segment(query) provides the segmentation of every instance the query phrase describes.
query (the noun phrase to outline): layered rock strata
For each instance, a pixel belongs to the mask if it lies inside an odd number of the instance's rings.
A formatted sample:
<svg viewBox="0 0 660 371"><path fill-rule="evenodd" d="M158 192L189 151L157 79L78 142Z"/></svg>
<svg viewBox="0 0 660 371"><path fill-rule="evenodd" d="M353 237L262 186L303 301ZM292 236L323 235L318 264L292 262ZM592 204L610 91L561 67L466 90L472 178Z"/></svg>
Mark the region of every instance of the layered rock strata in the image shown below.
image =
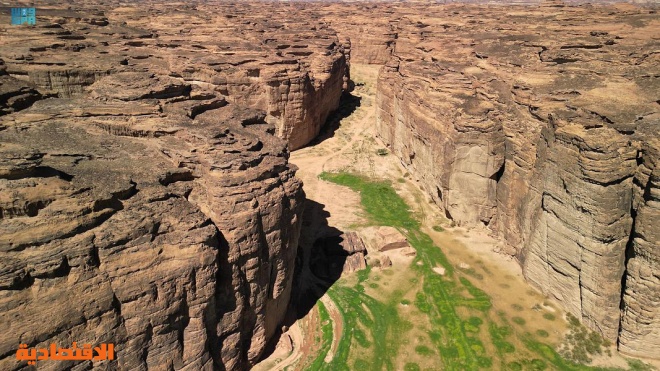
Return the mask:
<svg viewBox="0 0 660 371"><path fill-rule="evenodd" d="M348 70L344 47L340 42L334 30L306 14L304 4L293 4L287 7L270 6L263 10L262 4L233 4L191 5L178 7L176 14L157 5L149 9L148 27L158 35L157 39L146 39L130 51L137 54L152 53L154 49L165 48L164 71L192 83L205 86L225 96L228 101L263 110L267 113L266 121L275 125L277 135L288 141L291 150L300 148L316 137L329 114L338 107ZM130 25L144 27L143 9L134 8L127 11L120 8L110 13L110 18L124 20ZM127 55L129 65L142 65L140 57Z"/></svg>
<svg viewBox="0 0 660 371"><path fill-rule="evenodd" d="M15 357L17 343L43 348L52 342L60 344L110 342L116 344L118 366L134 369L160 368L237 369L256 361L282 319L289 300L303 195L300 182L294 178L295 169L287 164L286 144L268 133L274 128L263 121L264 114L230 106L220 98L193 99L187 94L162 100L134 98L148 92L162 92L182 82L130 73L113 75L107 78L141 82L137 86L123 85L124 100L109 97L42 100L21 113L3 116L0 181L0 248L2 252L0 321L7 326L0 341L2 369L21 368Z"/></svg>
<svg viewBox="0 0 660 371"><path fill-rule="evenodd" d="M23 369L25 365L14 357L19 343L30 346L115 343L115 362L63 362L57 367L125 369L244 369L256 362L283 319L290 300L304 194L288 159L289 147L299 147L315 136L328 113L337 105L348 75L343 46L328 26L275 21L268 12L251 7L192 8L169 9L161 4L107 9L104 15L87 9L67 10L41 9L37 27L12 27L0 36L0 104L0 296L0 323L6 326L0 339L0 369ZM212 14L214 27L201 13Z"/></svg>
<svg viewBox="0 0 660 371"><path fill-rule="evenodd" d="M123 69L146 70L179 78L222 96L229 102L266 111L266 121L276 126L276 134L288 142L291 150L305 145L317 135L329 114L338 107L342 89L347 86L348 70L346 51L333 29L311 16L303 3L284 8L259 4L181 4L171 7L164 4L154 3L133 7L106 4L99 9L97 4L79 4L75 10L39 9L40 18L36 29L13 27L0 36L0 54L5 60L10 75L36 85L43 94L71 97L82 93L85 88L106 75Z"/></svg>
<svg viewBox="0 0 660 371"><path fill-rule="evenodd" d="M6 67L3 60L0 58L0 115L11 113L28 107L43 96L31 85L10 76L6 71Z"/></svg>
<svg viewBox="0 0 660 371"><path fill-rule="evenodd" d="M622 5L607 7L552 5L543 7L449 6L400 7L380 6L369 9L369 17L393 19L396 43L391 58L384 64L378 79L376 132L430 196L458 226L485 226L502 239L505 251L519 258L525 277L546 294L561 300L566 309L609 340L617 341L620 351L638 356L655 357L659 340L658 309L660 281L658 238L652 226L658 224L657 180L658 138L660 127L658 68L654 31L660 26L660 21L655 10ZM342 19L329 13L334 27L341 28ZM352 55L359 55L357 43L351 42Z"/></svg>

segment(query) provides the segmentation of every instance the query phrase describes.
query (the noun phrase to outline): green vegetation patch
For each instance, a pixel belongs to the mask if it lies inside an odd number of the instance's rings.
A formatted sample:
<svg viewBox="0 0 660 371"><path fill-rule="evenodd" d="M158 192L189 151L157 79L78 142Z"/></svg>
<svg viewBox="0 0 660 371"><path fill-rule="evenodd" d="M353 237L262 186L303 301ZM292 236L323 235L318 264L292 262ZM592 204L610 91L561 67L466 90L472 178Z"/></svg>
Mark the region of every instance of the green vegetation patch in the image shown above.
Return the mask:
<svg viewBox="0 0 660 371"><path fill-rule="evenodd" d="M560 354L567 359L577 363L587 364L592 361L592 356L603 354L603 348L608 348L611 344L597 333L591 331L584 327L576 317L568 313L567 318L569 325L569 330L564 342L560 350Z"/></svg>
<svg viewBox="0 0 660 371"><path fill-rule="evenodd" d="M310 369L319 370L325 365L324 360L331 347L333 339L333 326L328 312L323 303L319 300L316 304L319 314L319 318L321 325L321 339L320 337L321 344L318 352L318 356L315 358L310 366Z"/></svg>
<svg viewBox="0 0 660 371"><path fill-rule="evenodd" d="M371 181L360 176L346 173L324 173L320 174L320 179L332 182L341 185L346 186L360 193L362 204L369 218L377 225L399 227L407 229L419 229L419 223L412 217L408 206L402 198L397 195L390 182L386 181Z"/></svg>
<svg viewBox="0 0 660 371"><path fill-rule="evenodd" d="M404 367L404 371L421 371L421 369L419 365L415 363L406 363Z"/></svg>
<svg viewBox="0 0 660 371"><path fill-rule="evenodd" d="M549 337L549 333L545 330L540 329L536 331L536 334L540 337L546 338Z"/></svg>
<svg viewBox="0 0 660 371"><path fill-rule="evenodd" d="M526 324L526 322L523 318L519 317L515 316L517 317L513 317L512 320L513 322L521 326Z"/></svg>
<svg viewBox="0 0 660 371"><path fill-rule="evenodd" d="M415 352L421 355L425 355L426 356L434 354L434 351L430 348L424 345L419 345L415 347Z"/></svg>
<svg viewBox="0 0 660 371"><path fill-rule="evenodd" d="M350 368L369 370L395 370L400 347L409 344L407 335L415 326L401 317L401 311L410 311L400 304L410 304L426 318L431 327L419 326L428 336L430 344L416 345L415 352L433 360L434 369L453 370L474 370L496 368L508 370L590 370L594 369L564 358L551 347L538 341L519 327L513 329L508 320L520 325L526 324L522 317L509 318L502 310L494 313L489 295L474 285L464 274L479 279L476 273L463 270L458 276L441 249L436 246L431 238L420 230L420 224L389 181L374 181L361 176L347 173L321 173L320 178L352 189L360 194L361 204L371 225L395 227L403 233L417 253L409 268L416 273L416 277L405 281L412 288L405 292L397 290L381 301L366 294L363 288L371 273L370 267L357 273L357 283L350 287L342 279L330 288L327 294L335 302L343 321L342 332L332 360L328 363L314 362L312 370L346 370ZM403 370L421 370L420 364L407 362ZM442 276L432 271L432 267L443 267L446 275ZM515 349L514 336L525 349ZM321 351L316 359L323 361L328 354ZM414 294L414 300L402 299L410 294ZM359 356L350 352L360 348ZM488 349L494 349L496 354L487 354ZM514 310L521 311L522 307L513 306ZM322 330L325 345L326 330ZM548 332L536 332L541 337Z"/></svg>
<svg viewBox="0 0 660 371"><path fill-rule="evenodd" d="M553 321L557 318L556 317L554 314L550 313L545 313L544 315L543 313L543 318L547 319L548 320Z"/></svg>

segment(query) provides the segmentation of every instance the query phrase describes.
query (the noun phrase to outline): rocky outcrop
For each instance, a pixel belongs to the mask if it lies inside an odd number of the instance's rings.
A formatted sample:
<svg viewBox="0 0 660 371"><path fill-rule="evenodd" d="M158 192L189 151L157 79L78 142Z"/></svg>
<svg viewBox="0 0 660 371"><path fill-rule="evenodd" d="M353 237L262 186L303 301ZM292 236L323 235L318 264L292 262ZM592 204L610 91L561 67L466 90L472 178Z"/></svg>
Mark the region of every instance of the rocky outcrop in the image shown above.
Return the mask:
<svg viewBox="0 0 660 371"><path fill-rule="evenodd" d="M165 48L163 59L163 73L167 73L222 94L230 102L263 110L267 113L266 121L275 125L277 135L288 141L291 150L300 148L316 137L329 114L338 107L348 70L345 51L334 30L306 15L304 4L297 4L284 8L274 6L265 11L254 4L208 5L184 6L174 18L170 12L155 9L148 26L158 34L158 39L144 39L132 53L153 53L154 49ZM129 24L141 25L145 22L141 11L134 9L130 12L116 10L112 16L127 20ZM129 65L141 65L142 61L136 56L127 55ZM215 39L208 35L224 35Z"/></svg>
<svg viewBox="0 0 660 371"><path fill-rule="evenodd" d="M372 243L378 251L386 251L396 249L409 248L410 246L406 238L396 228L390 227L380 227L374 232L374 237Z"/></svg>
<svg viewBox="0 0 660 371"><path fill-rule="evenodd" d="M329 19L331 23L338 32L340 36L346 38L350 43L351 49L350 58L353 63L362 64L385 64L391 56L394 49L397 35L391 22L394 21L387 17L372 18L365 22L364 13L375 7L374 4L362 6L356 6L361 10L357 12L351 11L342 12L339 20Z"/></svg>
<svg viewBox="0 0 660 371"><path fill-rule="evenodd" d="M333 283L337 279L343 274L358 271L366 268L366 261L365 256L367 252L366 248L361 238L354 232L347 232L337 236L325 237L317 239L314 244L310 267L315 276Z"/></svg>
<svg viewBox="0 0 660 371"><path fill-rule="evenodd" d="M659 238L648 227L658 222L657 199L652 195L658 158L656 138L659 131L658 86L652 72L659 62L652 51L653 28L658 26L658 18L648 9L619 5L615 8L580 6L508 8L449 5L424 8L423 17L413 4L404 9L384 6L371 9L369 17L380 19L378 10L394 19L396 39L393 55L382 68L378 79L376 132L447 216L459 225L485 227L503 240L504 250L518 258L526 278L546 294L558 298L569 311L606 338L618 342L621 352L653 358L659 340L657 318L658 262L656 253ZM570 21L575 17L590 20L578 26ZM357 56L359 47L351 40L351 54ZM342 20L330 14L337 29Z"/></svg>
<svg viewBox="0 0 660 371"><path fill-rule="evenodd" d="M203 112L192 119L186 109L205 105L205 101L178 96L167 100L121 100L57 99L42 100L29 109L3 118L2 146L0 245L2 252L2 322L10 325L0 340L3 369L20 368L14 356L17 343L46 347L51 341L60 344L114 342L122 368L242 368L257 359L282 319L289 300L303 195L300 182L294 178L295 169L288 165L285 143L268 133L273 128L263 121L263 114L228 105ZM154 78L151 89L145 89L144 77L137 88L142 92L158 90L162 81ZM141 95L124 84L122 94L136 96ZM46 323L39 320L46 312L53 320Z"/></svg>
<svg viewBox="0 0 660 371"><path fill-rule="evenodd" d="M0 58L0 115L11 113L28 107L43 96L33 86L10 76L6 71L6 67L3 60Z"/></svg>
<svg viewBox="0 0 660 371"><path fill-rule="evenodd" d="M660 274L657 269L660 264L660 253L658 249L658 242L660 238L657 226L660 215L660 181L658 173L660 154L660 146L657 136L645 143L641 149L640 162L633 180L633 194L632 206L634 221L626 252L626 271L623 280L625 290L622 302L622 308L621 333L619 339L619 347L623 352L638 356L647 356L660 347L660 325L657 309L660 304L658 289L660 285Z"/></svg>
<svg viewBox="0 0 660 371"><path fill-rule="evenodd" d="M40 92L65 98L82 94L85 88L107 75L127 68L138 71L148 70L166 76L173 76L222 96L229 102L266 111L266 121L274 125L278 136L288 141L290 149L300 148L316 137L329 114L338 107L343 88L348 87L347 52L334 31L326 25L315 21L303 4L284 8L272 6L266 9L256 4L181 5L173 9L155 4L142 7L115 7L107 5L106 16L82 17L84 13L94 12L82 5L80 10L58 11L46 10L42 13L49 23L43 21L34 29L10 28L12 32L1 36L0 54L7 62L7 70L10 75L30 82L38 87ZM21 41L31 39L29 45Z"/></svg>
<svg viewBox="0 0 660 371"><path fill-rule="evenodd" d="M74 70L95 70L98 65L113 65L81 85L62 80L61 90L21 80L38 69L31 61L56 55L53 50L33 50L25 62L8 58L5 78L25 88L11 90L10 97L40 91L53 97L22 106L3 102L0 127L0 322L6 325L0 340L0 369L23 369L25 365L14 357L19 343L31 346L115 343L115 360L102 365L89 362L63 362L57 366L87 369L94 367L142 369L243 369L256 362L282 321L290 300L304 195L294 167L288 164L287 142L273 135L277 131L265 112L218 92L215 86L168 71L169 66L179 65L175 51L168 57L167 46L154 47L154 55L144 55L139 46L123 49L117 45L138 45L145 40L158 44L156 35L117 22L66 18L68 13L58 15L62 27L83 35L90 45L67 55ZM35 40L49 41L51 28L11 28L3 37L2 50L12 49L19 36L31 32ZM339 92L343 83L342 56L335 56L339 67L325 78L337 80ZM285 65L303 62L291 57ZM66 40L58 53L72 44ZM270 60L256 56L266 66Z"/></svg>

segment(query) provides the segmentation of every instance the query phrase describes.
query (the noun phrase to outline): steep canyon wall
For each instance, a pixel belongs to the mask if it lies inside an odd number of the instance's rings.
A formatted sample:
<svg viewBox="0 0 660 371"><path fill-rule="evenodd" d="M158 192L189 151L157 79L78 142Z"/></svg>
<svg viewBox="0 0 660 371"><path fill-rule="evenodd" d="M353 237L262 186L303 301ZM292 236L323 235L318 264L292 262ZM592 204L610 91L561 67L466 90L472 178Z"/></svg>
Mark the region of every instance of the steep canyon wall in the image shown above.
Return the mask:
<svg viewBox="0 0 660 371"><path fill-rule="evenodd" d="M15 360L18 343L30 346L115 343L115 362L61 362L57 367L148 369L245 369L257 361L284 318L290 299L304 198L301 182L295 178L296 168L288 163L289 149L301 147L316 136L330 111L336 108L349 76L344 46L328 26L299 22L297 12L259 4L210 7L183 5L143 4L139 7L105 4L101 12L96 5L77 4L77 9L62 10L57 5L40 9L37 27L10 27L0 37L0 321L5 329L0 337L0 370L23 369L26 363Z"/></svg>
<svg viewBox="0 0 660 371"><path fill-rule="evenodd" d="M393 31L374 30L395 43L378 48L351 40L352 62L362 53L361 62L384 64L378 79L376 132L430 196L458 226L486 227L502 241L501 249L518 258L527 281L561 302L567 310L609 340L618 341L619 350L638 356L657 357L660 327L658 312L660 280L657 226L660 219L657 189L658 140L660 131L658 56L654 52L654 31L660 27L660 19L652 9L620 5L615 7L573 6L514 7L441 5L418 8L407 5L367 9L364 13L375 19L389 17ZM340 29L345 20L329 13L333 26ZM379 57L392 47L392 57L385 62Z"/></svg>

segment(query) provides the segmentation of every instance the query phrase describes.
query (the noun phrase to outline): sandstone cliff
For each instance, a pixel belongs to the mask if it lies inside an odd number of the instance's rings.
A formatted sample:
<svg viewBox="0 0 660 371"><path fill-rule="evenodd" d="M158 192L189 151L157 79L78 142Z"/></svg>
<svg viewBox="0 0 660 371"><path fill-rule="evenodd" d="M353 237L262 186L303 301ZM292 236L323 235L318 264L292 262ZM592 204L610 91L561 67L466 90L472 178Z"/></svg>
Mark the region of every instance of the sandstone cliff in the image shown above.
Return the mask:
<svg viewBox="0 0 660 371"><path fill-rule="evenodd" d="M467 8L456 5L416 8L412 4L405 9L392 6L369 9L369 17L380 18L379 12L393 18L395 40L393 55L382 67L378 83L376 132L450 219L463 226L485 226L502 239L505 251L519 258L525 277L546 294L558 298L569 311L606 338L617 342L621 351L639 356L657 357L660 274L658 270L658 237L652 225L658 225L657 178L659 119L657 70L659 61L654 51L653 33L660 25L656 12L624 5L610 8L590 6L529 8L472 6ZM340 28L344 19L329 13L335 28ZM359 43L351 42L352 55L359 55Z"/></svg>
<svg viewBox="0 0 660 371"><path fill-rule="evenodd" d="M138 66L145 64L142 55L150 55L162 60L162 72L214 91L226 97L229 102L263 110L267 113L266 121L275 125L277 135L288 141L290 150L300 148L316 137L329 114L337 108L348 71L345 51L334 30L304 14L304 4L297 4L286 7L272 6L264 10L261 4L224 4L179 6L175 12L165 11L162 6L153 6L146 26L142 8L118 8L109 14L110 19L127 21L129 26L148 27L159 37L143 39L126 53L127 65ZM145 61L153 65L153 57Z"/></svg>
<svg viewBox="0 0 660 371"><path fill-rule="evenodd" d="M145 9L123 8L87 19L65 11L43 11L40 26L10 28L1 38L0 103L0 244L0 323L6 326L0 339L0 369L19 369L26 366L14 358L19 343L32 347L109 342L116 344L116 360L105 364L62 362L60 367L148 369L244 369L256 361L283 319L290 297L304 195L294 167L288 164L288 146L303 145L315 135L327 114L339 100L346 73L344 50L330 29L294 37L285 33L286 25L271 26L265 14L241 35L224 30L225 41L186 35L187 44L179 43L165 13L150 18L154 29L133 27L129 22ZM272 29L282 31L281 40L258 36ZM226 47L241 38L250 40L229 51ZM301 39L285 48L283 40ZM275 49L290 49L272 58ZM217 14L218 19L233 19L227 14ZM198 29L200 35L211 31Z"/></svg>

